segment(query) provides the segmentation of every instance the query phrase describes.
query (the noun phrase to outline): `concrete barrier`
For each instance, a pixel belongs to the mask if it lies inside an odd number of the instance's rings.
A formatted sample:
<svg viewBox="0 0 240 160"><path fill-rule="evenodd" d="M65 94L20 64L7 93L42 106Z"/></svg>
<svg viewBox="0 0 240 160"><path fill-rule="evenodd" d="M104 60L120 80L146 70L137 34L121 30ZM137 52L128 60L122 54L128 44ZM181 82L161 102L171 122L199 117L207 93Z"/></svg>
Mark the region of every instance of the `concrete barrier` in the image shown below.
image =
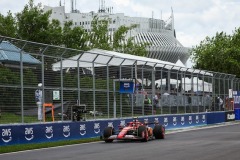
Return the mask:
<svg viewBox="0 0 240 160"><path fill-rule="evenodd" d="M71 122L56 122L52 123L30 124L8 125L0 125L1 137L0 146L20 144L24 144L46 142L50 142L64 140L70 140L87 138L96 137L100 136L104 128L108 126L112 126L117 129L120 124L123 125L133 119L131 118L127 118L125 119L117 119L97 120L93 121ZM205 112L207 113L187 114L165 115L143 117L139 117L139 121L144 121L153 122L157 120L166 127L166 130L171 129L177 128L181 128L195 126L199 126L216 123L220 123L225 122L225 112Z"/></svg>

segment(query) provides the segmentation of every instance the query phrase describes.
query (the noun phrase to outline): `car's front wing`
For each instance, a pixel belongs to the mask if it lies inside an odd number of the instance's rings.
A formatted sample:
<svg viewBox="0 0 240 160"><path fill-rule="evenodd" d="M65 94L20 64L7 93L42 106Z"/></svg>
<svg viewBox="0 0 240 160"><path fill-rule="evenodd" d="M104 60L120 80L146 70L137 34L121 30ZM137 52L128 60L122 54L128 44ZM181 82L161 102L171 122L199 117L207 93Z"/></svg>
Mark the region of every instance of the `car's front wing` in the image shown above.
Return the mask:
<svg viewBox="0 0 240 160"><path fill-rule="evenodd" d="M126 135L122 137L120 137L117 135L113 135L111 136L106 139L103 138L103 140L142 140L143 138L138 136L132 135Z"/></svg>

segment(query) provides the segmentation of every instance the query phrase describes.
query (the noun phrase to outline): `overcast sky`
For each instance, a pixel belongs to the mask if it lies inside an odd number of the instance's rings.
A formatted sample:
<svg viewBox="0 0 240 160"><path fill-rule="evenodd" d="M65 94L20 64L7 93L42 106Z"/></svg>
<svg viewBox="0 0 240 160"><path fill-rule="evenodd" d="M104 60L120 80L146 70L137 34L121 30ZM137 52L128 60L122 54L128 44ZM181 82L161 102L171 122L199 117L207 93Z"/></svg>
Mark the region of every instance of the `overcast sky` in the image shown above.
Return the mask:
<svg viewBox="0 0 240 160"><path fill-rule="evenodd" d="M228 34L232 34L235 29L240 27L240 0L105 0L105 7L113 7L113 13L124 13L128 16L151 17L167 20L171 14L171 6L174 13L174 21L177 38L185 47L191 47L199 44L201 40L205 39L206 35L210 37L215 36L216 32L224 31ZM0 0L0 13L5 15L9 10L13 13L19 12L23 10L24 5L28 3L28 0ZM80 10L80 12L87 12L94 11L96 12L99 8L99 0L76 0L76 9ZM40 3L41 1L42 5L57 6L60 4L60 0L34 0L35 4ZM70 8L71 0L61 0L62 4L66 6L66 11L69 12Z"/></svg>

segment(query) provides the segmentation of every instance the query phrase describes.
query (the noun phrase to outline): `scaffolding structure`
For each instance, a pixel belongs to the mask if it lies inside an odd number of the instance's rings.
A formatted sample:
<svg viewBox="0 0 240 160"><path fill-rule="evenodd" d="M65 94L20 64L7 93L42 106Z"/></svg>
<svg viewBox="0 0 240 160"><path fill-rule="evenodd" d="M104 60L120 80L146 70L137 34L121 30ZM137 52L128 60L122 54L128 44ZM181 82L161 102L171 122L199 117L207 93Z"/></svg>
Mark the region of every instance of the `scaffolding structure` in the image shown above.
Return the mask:
<svg viewBox="0 0 240 160"><path fill-rule="evenodd" d="M172 63L154 59L110 51L95 49L88 51L84 51L56 46L32 42L0 36L0 52L2 57L0 59L0 107L1 113L0 124L11 123L28 123L37 122L37 108L34 95L38 83L42 83L43 97L43 105L49 93L59 93L58 97L52 100L54 107L55 121L67 121L73 118L68 116L72 106L79 106L83 105L86 111L85 116L86 120L93 119L116 118L162 114L195 113L210 111L221 111L234 109L228 103L229 89L234 91L240 89L240 80L234 75L203 70L182 67ZM134 84L134 93L123 94L119 92L120 86L120 81L133 80ZM51 114L51 110L46 110L46 119Z"/></svg>

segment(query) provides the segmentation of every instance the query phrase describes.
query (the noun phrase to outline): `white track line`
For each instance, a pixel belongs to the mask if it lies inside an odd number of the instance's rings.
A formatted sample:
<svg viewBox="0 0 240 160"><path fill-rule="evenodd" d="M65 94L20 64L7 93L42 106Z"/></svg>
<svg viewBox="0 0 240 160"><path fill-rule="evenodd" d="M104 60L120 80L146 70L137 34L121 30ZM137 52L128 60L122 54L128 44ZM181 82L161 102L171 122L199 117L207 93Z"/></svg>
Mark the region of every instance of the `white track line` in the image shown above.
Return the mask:
<svg viewBox="0 0 240 160"><path fill-rule="evenodd" d="M240 124L240 122L236 121L234 122L227 122L216 124L203 126L199 126L184 128L183 129L181 128L175 130L173 129L174 130L169 130L169 132L165 134L172 134L184 132L191 131L200 130L204 129L215 128L225 126L235 125Z"/></svg>

